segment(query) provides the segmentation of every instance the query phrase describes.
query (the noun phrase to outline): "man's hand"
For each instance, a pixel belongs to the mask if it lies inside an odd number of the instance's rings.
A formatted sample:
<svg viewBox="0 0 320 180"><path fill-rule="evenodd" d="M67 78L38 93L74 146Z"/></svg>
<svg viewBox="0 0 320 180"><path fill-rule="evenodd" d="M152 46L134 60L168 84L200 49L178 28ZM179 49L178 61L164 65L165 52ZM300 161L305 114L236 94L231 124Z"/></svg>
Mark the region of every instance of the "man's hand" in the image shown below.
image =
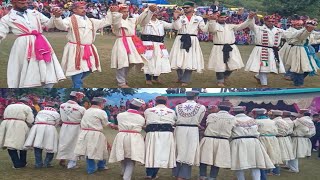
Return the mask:
<svg viewBox="0 0 320 180"><path fill-rule="evenodd" d="M250 12L249 15L249 19L255 19L253 18L257 15L256 14L255 12Z"/></svg>
<svg viewBox="0 0 320 180"><path fill-rule="evenodd" d="M156 12L158 9L157 5L153 5L155 4L149 6L149 10L152 12Z"/></svg>
<svg viewBox="0 0 320 180"><path fill-rule="evenodd" d="M178 10L176 10L175 12L174 10L173 19L176 20L182 15L182 12Z"/></svg>
<svg viewBox="0 0 320 180"><path fill-rule="evenodd" d="M117 6L110 6L110 8L109 8L111 12L119 12L119 7Z"/></svg>
<svg viewBox="0 0 320 180"><path fill-rule="evenodd" d="M218 11L217 13L210 14L208 18L210 20L217 20L219 15Z"/></svg>
<svg viewBox="0 0 320 180"><path fill-rule="evenodd" d="M56 7L54 9L53 7L52 14L57 18L59 18L62 14L62 10L60 8Z"/></svg>

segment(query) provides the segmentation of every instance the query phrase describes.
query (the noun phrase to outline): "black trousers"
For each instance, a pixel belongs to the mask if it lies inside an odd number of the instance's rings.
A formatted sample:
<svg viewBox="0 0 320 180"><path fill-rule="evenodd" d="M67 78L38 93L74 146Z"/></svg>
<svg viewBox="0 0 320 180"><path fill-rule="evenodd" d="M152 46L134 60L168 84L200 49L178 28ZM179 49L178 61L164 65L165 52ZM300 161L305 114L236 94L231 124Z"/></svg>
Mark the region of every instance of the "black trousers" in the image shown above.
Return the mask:
<svg viewBox="0 0 320 180"><path fill-rule="evenodd" d="M15 168L20 168L25 167L27 163L26 161L27 155L27 151L23 150L20 150L18 155L18 150L12 150L8 149L8 153L12 161Z"/></svg>
<svg viewBox="0 0 320 180"><path fill-rule="evenodd" d="M146 80L149 81L153 80L157 81L158 80L158 76L154 76L149 74L144 75L146 76Z"/></svg>

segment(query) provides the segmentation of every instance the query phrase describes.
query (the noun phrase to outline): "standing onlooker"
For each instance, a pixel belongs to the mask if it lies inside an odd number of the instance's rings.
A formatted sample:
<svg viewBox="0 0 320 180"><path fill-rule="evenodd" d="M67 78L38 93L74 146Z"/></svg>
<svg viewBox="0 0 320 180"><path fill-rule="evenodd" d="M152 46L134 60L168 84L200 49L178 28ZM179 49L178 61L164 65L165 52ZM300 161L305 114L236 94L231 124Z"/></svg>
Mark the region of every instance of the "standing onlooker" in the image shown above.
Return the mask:
<svg viewBox="0 0 320 180"><path fill-rule="evenodd" d="M315 124L316 130L316 135L310 138L310 139L312 143L312 149L313 151L317 151L318 147L319 149L319 144L317 148L317 140L320 144L320 115L317 113L313 115L313 123Z"/></svg>

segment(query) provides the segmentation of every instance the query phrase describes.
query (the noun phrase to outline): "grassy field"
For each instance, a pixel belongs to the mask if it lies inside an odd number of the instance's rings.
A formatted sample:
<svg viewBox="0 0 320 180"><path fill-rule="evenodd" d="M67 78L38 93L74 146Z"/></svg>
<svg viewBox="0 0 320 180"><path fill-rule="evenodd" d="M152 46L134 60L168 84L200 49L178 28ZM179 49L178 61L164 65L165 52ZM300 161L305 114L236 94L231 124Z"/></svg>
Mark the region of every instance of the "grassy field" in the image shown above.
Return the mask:
<svg viewBox="0 0 320 180"><path fill-rule="evenodd" d="M84 161L80 161L80 168L73 170L68 170L63 168L59 166L57 160L53 160L53 168L34 169L34 158L33 151L28 151L28 168L13 170L11 161L7 152L2 150L0 153L0 179L4 180L21 179L32 180L30 179L49 180L53 179L76 180L98 179L111 180L121 180L120 173L120 163L109 164L108 166L110 169L106 171L98 172L92 175L87 175L85 169L86 165L85 165ZM297 174L293 174L286 171L282 170L280 177L270 177L269 180L314 180L319 179L320 175L319 166L320 159L319 161L316 157L314 153L312 158L300 160L300 166L301 172ZM133 180L140 180L144 179L145 173L145 168L141 164L136 164L133 177ZM235 179L234 171L226 170L222 169L219 174L219 180L231 180ZM165 169L159 170L159 180L172 180L175 179L171 177L171 170ZM109 142L112 142L117 132L115 130L107 129L104 132L107 137ZM199 172L197 167L194 166L192 176L193 176L192 180L196 180L198 172ZM250 179L250 175L247 171L246 175L248 179Z"/></svg>
<svg viewBox="0 0 320 180"><path fill-rule="evenodd" d="M110 68L110 64L111 50L115 40L115 36L102 36L98 35L95 44L99 52L102 66L102 72L93 74L85 80L85 87L91 88L96 87L118 87L115 78L115 70ZM165 84L161 85L146 86L144 78L144 74L138 70L134 69L133 68L129 74L129 86L137 88L148 87L162 87L166 88L179 86L180 84L174 83L177 77L175 72L168 74L162 75L161 78ZM10 51L13 42L16 37L11 34L0 45L0 87L7 87L6 76L7 70L7 64ZM254 73L246 72L243 69L233 73L230 79L230 87L259 87L254 78L253 77ZM215 76L215 72L206 70L201 74L193 74L192 83L189 84L190 87L216 87ZM45 33L46 36L52 45L59 59L62 57L63 48L67 41L65 37L66 33L61 33ZM291 82L284 80L282 75L270 75L269 86L272 87L293 87ZM202 42L201 45L203 52L206 66L212 46L212 43ZM252 50L253 46L239 46L244 62L246 62ZM318 76L314 77L308 77L306 80L305 87L318 87L320 78ZM55 87L71 87L71 80L67 80L57 84ZM173 39L166 39L166 45L170 50L173 43Z"/></svg>

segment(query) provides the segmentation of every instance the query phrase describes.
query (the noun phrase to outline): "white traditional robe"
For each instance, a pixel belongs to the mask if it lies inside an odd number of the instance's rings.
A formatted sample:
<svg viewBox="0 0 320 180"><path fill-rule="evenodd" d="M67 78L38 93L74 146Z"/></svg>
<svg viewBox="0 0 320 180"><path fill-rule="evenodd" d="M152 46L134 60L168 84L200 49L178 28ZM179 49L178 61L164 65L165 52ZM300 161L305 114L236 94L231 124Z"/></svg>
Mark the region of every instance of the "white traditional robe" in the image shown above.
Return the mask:
<svg viewBox="0 0 320 180"><path fill-rule="evenodd" d="M192 100L185 101L186 102L176 106L177 120L176 124L177 126L175 129L174 134L176 145L176 150L177 154L176 161L180 163L184 163L189 165L193 165L200 166L200 157L199 136L199 132L198 127L179 126L179 124L183 124L192 125L198 126L205 115L206 107Z"/></svg>
<svg viewBox="0 0 320 180"><path fill-rule="evenodd" d="M285 118L282 119L289 125L288 134L289 135L291 135L293 133L294 125L294 121L289 117Z"/></svg>
<svg viewBox="0 0 320 180"><path fill-rule="evenodd" d="M0 148L6 148L19 150L23 150L25 141L28 136L29 130L27 123L31 125L34 121L34 116L31 108L28 106L24 104L16 103L18 104L12 104L6 107L6 108L3 115L4 119L1 123L0 128Z"/></svg>
<svg viewBox="0 0 320 180"><path fill-rule="evenodd" d="M245 138L236 139L232 140L230 144L231 148L231 170L242 170L254 168L264 169L268 169L275 168L270 158L261 142L259 141L258 137L259 135L257 122L253 119L244 114L239 114L235 116L236 120L235 128L233 128L231 137L233 138L245 136L254 136L258 138Z"/></svg>
<svg viewBox="0 0 320 180"><path fill-rule="evenodd" d="M310 140L311 137L315 135L316 132L314 124L311 118L307 116L306 116L299 118L294 121L294 130L292 134L293 147L293 151L295 158L295 159L300 158L310 157L311 155L312 144Z"/></svg>
<svg viewBox="0 0 320 180"><path fill-rule="evenodd" d="M278 134L278 130L275 122L268 118L263 118L265 119L256 119L256 122L258 126L258 131L260 134L260 135L259 139L265 148L271 160L275 165L282 164L281 153L281 152L278 140L276 137Z"/></svg>
<svg viewBox="0 0 320 180"><path fill-rule="evenodd" d="M292 39L291 38L287 38L286 35L290 34L296 30L295 28L291 27L290 28L286 30L283 34L283 38L287 41L286 42L281 49L280 48L279 54L284 64L285 65L288 59L289 53L292 46L290 45L288 44L290 44Z"/></svg>
<svg viewBox="0 0 320 180"><path fill-rule="evenodd" d="M107 145L107 140L105 136L102 131L105 125L106 127L108 122L108 117L105 111L97 108L92 108L92 107L85 111L85 112L81 121L81 131L78 138L74 153L79 156L84 156L88 158L88 159L101 160L106 160L108 156Z"/></svg>
<svg viewBox="0 0 320 180"><path fill-rule="evenodd" d="M216 72L220 72L231 71L240 69L244 66L239 49L238 48L234 43L235 43L235 31L239 31L244 29L248 27L253 20L249 19L244 22L244 23L236 25L234 24L223 24L225 25L220 24L213 20L209 21L208 24L208 31L212 33L213 33L213 44L234 44L230 46L234 49L228 54L230 54L230 58L229 58L227 63L224 63L223 54L223 45L213 45L210 55L208 63L208 68L209 70L213 70Z"/></svg>
<svg viewBox="0 0 320 180"><path fill-rule="evenodd" d="M224 168L231 168L231 156L229 139L231 135L232 130L235 124L235 117L230 114L226 111L220 111L217 113L213 113L208 116L206 121L207 127L204 133L204 137L202 139L200 143L200 162L209 165L213 165L217 167ZM206 136L213 136L227 138L227 139L221 139L209 137Z"/></svg>
<svg viewBox="0 0 320 180"><path fill-rule="evenodd" d="M293 45L290 49L289 53L288 58L285 64L287 68L290 68L290 71L296 73L300 73L308 72L317 71L320 67L317 66L315 59L311 56L308 55L306 49L308 49L308 47L304 47L310 45L310 36L312 32L308 32L304 27L303 29L290 32L286 32L285 36L291 39L290 44L291 45L292 44ZM317 36L313 38L320 38L320 36Z"/></svg>
<svg viewBox="0 0 320 180"><path fill-rule="evenodd" d="M34 47L35 43L36 35L19 36L34 31L42 33L44 28L54 28L53 19L49 19L41 13L35 10L26 10L27 14L24 15L24 17L17 15L17 11L12 9L9 13L0 20L0 38L5 38L7 34L11 31L14 35L18 36L13 45L11 51L9 58L7 72L7 82L9 88L20 88L37 87L41 86L45 84L52 84L56 83L61 80L65 79L65 76L63 72L59 62L51 46L51 62L47 63L43 60L36 60L35 51ZM43 35L41 35L44 39L50 45L49 43Z"/></svg>
<svg viewBox="0 0 320 180"><path fill-rule="evenodd" d="M247 62L245 69L245 71L249 71L257 73L261 72L266 73L285 73L285 69L280 55L279 53L279 63L277 63L275 57L276 59L275 54L272 48L268 48L257 46L255 46L251 53L251 54ZM261 45L271 47L279 47L281 40L283 32L283 30L278 28L274 27L270 30L266 25L260 26L258 26L253 22L251 26L249 26L252 31L254 32L255 36L255 44L257 45ZM266 42L263 41L265 40Z"/></svg>
<svg viewBox="0 0 320 180"><path fill-rule="evenodd" d="M101 20L92 18L84 17L77 15L75 15L78 24L78 28L80 37L81 50L80 57L81 57L80 62L80 69L76 69L76 56L77 42L75 32L74 33L72 22L70 17L63 19L60 17L54 19L54 23L57 28L64 31L68 31L67 37L68 43L65 45L62 60L62 67L67 77L81 73L89 71L95 72L96 71L101 72L101 68L99 56L96 48L93 44L95 40L96 36L96 31L104 27L112 24L112 14L116 18L122 18L118 15L117 17L115 13L108 12L107 16ZM83 55L85 50L85 46L87 46L91 52L90 63L83 59ZM96 60L94 56L93 52L96 52L98 56L97 57L98 64L96 64ZM88 66L91 65L91 68Z"/></svg>
<svg viewBox="0 0 320 180"><path fill-rule="evenodd" d="M139 162L144 165L145 161L145 145L143 136L140 133L142 128L145 124L145 118L140 115L138 111L130 109L128 111L118 114L117 116L119 132L115 138L113 142L112 148L109 160L110 163L122 161L126 158Z"/></svg>
<svg viewBox="0 0 320 180"><path fill-rule="evenodd" d="M56 153L58 149L58 133L56 127L56 126L60 120L60 114L52 108L46 108L45 106L45 109L38 112L38 113L35 119L35 125L33 125L31 129L27 139L24 145L26 148L30 147L43 149L44 150L49 153Z"/></svg>
<svg viewBox="0 0 320 180"><path fill-rule="evenodd" d="M132 36L136 35L136 27L137 25L144 26L151 20L153 14L150 10L146 9L138 18L131 18L123 19L121 13L120 16L122 18L118 18L112 22L113 28L113 33L118 37L115 42L111 53L111 68L121 69L127 67L131 64L140 64L144 63L145 59L144 55L139 54L132 39ZM124 34L126 41L128 44L128 50L130 51L130 55L126 51L126 47L123 38L122 38Z"/></svg>
<svg viewBox="0 0 320 180"><path fill-rule="evenodd" d="M170 73L171 71L170 63L169 59L169 55L168 51L165 47L164 43L161 42L143 41L143 44L147 47L151 47L151 49L147 49L146 53L143 55L146 57L147 61L144 65L143 69L145 74L150 74L156 76L158 76L163 73ZM147 24L142 27L141 35L149 35L160 36L164 37L165 35L165 29L171 29L173 28L172 23L168 23L157 19L156 21L152 21L152 20Z"/></svg>
<svg viewBox="0 0 320 180"><path fill-rule="evenodd" d="M145 139L146 152L145 167L150 168L172 168L176 167L176 157L175 144L174 139L173 132L148 132ZM158 105L154 107L147 109L144 113L146 120L146 125L153 124L169 124L174 125L176 120L176 115L174 111L168 108L164 105Z"/></svg>
<svg viewBox="0 0 320 180"><path fill-rule="evenodd" d="M290 125L284 120L280 117L278 117L272 120L276 122L275 123L278 129L278 134L277 138L279 143L281 154L282 161L285 162L291 160L295 159L294 158L292 143L290 136L289 136L291 132L290 131Z"/></svg>
<svg viewBox="0 0 320 180"><path fill-rule="evenodd" d="M77 156L74 154L74 150L78 139L78 137L81 131L81 127L80 126L81 120L86 110L84 107L80 106L77 102L70 100L60 105L60 110L62 125L60 129L59 135L59 143L57 156L56 158L58 159L77 160Z"/></svg>
<svg viewBox="0 0 320 180"><path fill-rule="evenodd" d="M175 40L171 49L170 56L171 68L175 69L194 70L201 74L204 69L204 60L202 52L199 41L197 36L199 30L206 32L207 31L207 27L202 17L194 15L190 18L190 23L188 19L185 15L180 17L180 18L173 22L173 28L178 31L178 34L184 34L197 35L195 36L191 36L191 46L188 53L185 49L181 49L182 44L180 40L182 36L178 35Z"/></svg>

